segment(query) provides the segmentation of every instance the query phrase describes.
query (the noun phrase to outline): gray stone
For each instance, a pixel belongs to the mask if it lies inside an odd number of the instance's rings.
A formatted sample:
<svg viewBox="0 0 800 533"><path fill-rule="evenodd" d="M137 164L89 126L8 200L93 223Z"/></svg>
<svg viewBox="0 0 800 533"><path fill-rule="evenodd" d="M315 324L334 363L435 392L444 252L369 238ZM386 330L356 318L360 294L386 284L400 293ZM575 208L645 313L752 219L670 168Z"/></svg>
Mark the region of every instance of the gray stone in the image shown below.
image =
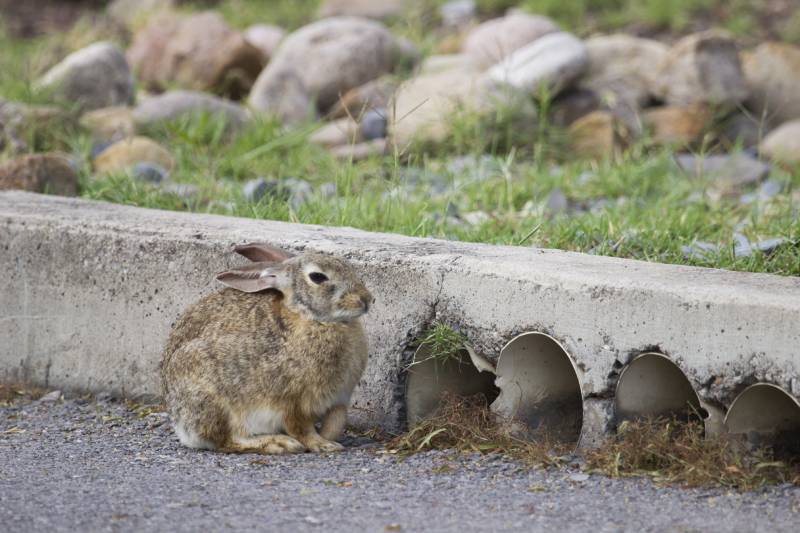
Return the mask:
<svg viewBox="0 0 800 533"><path fill-rule="evenodd" d="M246 182L242 187L242 192L245 198L249 201L255 203L259 202L264 196L272 190L272 184L263 178L257 178Z"/></svg>
<svg viewBox="0 0 800 533"><path fill-rule="evenodd" d="M700 241L696 241L689 245L685 245L681 247L682 252L685 258L690 259L703 260L707 260L719 253L720 247L714 244Z"/></svg>
<svg viewBox="0 0 800 533"><path fill-rule="evenodd" d="M313 132L309 138L310 142L329 148L356 143L362 141L362 131L358 123L352 117L345 117L325 124Z"/></svg>
<svg viewBox="0 0 800 533"><path fill-rule="evenodd" d="M773 253L780 247L791 242L785 238L776 238L759 241L755 243L751 243L745 238L736 244L734 248L734 257L749 257L753 255L753 253L758 252L768 255Z"/></svg>
<svg viewBox="0 0 800 533"><path fill-rule="evenodd" d="M39 87L53 92L54 97L67 104L77 104L83 111L121 105L128 105L133 102L135 91L133 78L124 54L117 46L109 42L98 42L71 54L62 61L47 71L38 83Z"/></svg>
<svg viewBox="0 0 800 533"><path fill-rule="evenodd" d="M383 109L372 109L365 112L361 119L361 136L366 141L387 137L387 110Z"/></svg>
<svg viewBox="0 0 800 533"><path fill-rule="evenodd" d="M769 165L745 154L699 156L692 154L680 154L675 157L679 167L688 174L695 177L707 176L712 178L715 182L723 186L733 188L759 182L768 176L770 171Z"/></svg>
<svg viewBox="0 0 800 533"><path fill-rule="evenodd" d="M192 184L168 182L169 183L162 183L161 190L166 193L175 195L186 201L193 201L200 195L200 188L196 185Z"/></svg>
<svg viewBox="0 0 800 533"><path fill-rule="evenodd" d="M133 167L131 173L134 178L138 180L155 184L159 184L169 177L169 172L163 167L155 163L147 162L138 162Z"/></svg>
<svg viewBox="0 0 800 533"><path fill-rule="evenodd" d="M60 400L62 396L62 392L59 390L55 390L46 394L38 399L39 403L52 403L56 402Z"/></svg>
<svg viewBox="0 0 800 533"><path fill-rule="evenodd" d="M285 37L286 31L279 27L273 25L261 24L256 24L247 28L244 32L243 36L249 43L257 48L262 53L263 63L267 64L274 54L283 38Z"/></svg>
<svg viewBox="0 0 800 533"><path fill-rule="evenodd" d="M468 26L474 20L477 15L477 6L475 0L451 0L439 6L439 14L444 27L452 29L460 29Z"/></svg>
<svg viewBox="0 0 800 533"><path fill-rule="evenodd" d="M335 17L318 21L303 27L287 36L268 65L259 76L252 89L249 99L251 106L258 111L269 113L280 111L281 107L273 101L278 95L277 87L285 84L284 77L293 75L299 79L296 90L303 90L309 99L313 99L321 110L326 110L336 103L340 95L392 70L399 59L398 44L389 31L380 23L354 17Z"/></svg>
<svg viewBox="0 0 800 533"><path fill-rule="evenodd" d="M331 154L338 159L356 161L366 159L372 157L381 156L385 154L387 149L387 140L384 138L372 139L374 140L357 143L338 146L331 149Z"/></svg>
<svg viewBox="0 0 800 533"><path fill-rule="evenodd" d="M556 187L549 193L546 203L546 210L550 216L556 216L567 212L569 208L569 202L566 196L560 188Z"/></svg>
<svg viewBox="0 0 800 533"><path fill-rule="evenodd" d="M615 107L621 101L638 106L645 105L654 93L656 66L665 61L669 47L657 41L621 34L592 37L585 42L589 57L589 66L579 85L596 93L602 101L611 107Z"/></svg>
<svg viewBox="0 0 800 533"><path fill-rule="evenodd" d="M400 15L410 3L409 0L322 0L318 13L321 18L340 16L345 16L364 17L374 19L384 19Z"/></svg>
<svg viewBox="0 0 800 533"><path fill-rule="evenodd" d="M665 100L668 104L682 106L691 104L736 105L744 101L750 93L741 67L738 49L733 39L727 34L711 30L687 36L676 43L669 51L665 59L657 69L655 91L657 96Z"/></svg>
<svg viewBox="0 0 800 533"><path fill-rule="evenodd" d="M772 131L764 138L759 147L759 152L764 156L776 162L792 165L800 163L800 119L787 122Z"/></svg>
<svg viewBox="0 0 800 533"><path fill-rule="evenodd" d="M778 125L784 122L800 118L800 48L787 43L768 42L760 44L755 50L744 53L742 57L743 70L750 90L748 104L756 117L766 119L770 125Z"/></svg>
<svg viewBox="0 0 800 533"><path fill-rule="evenodd" d="M517 50L535 41L545 35L559 31L557 26L550 18L518 12L514 12L504 17L489 20L481 24L469 32L463 44L462 51L471 57L476 64L482 67L488 67L501 61Z"/></svg>
<svg viewBox="0 0 800 533"><path fill-rule="evenodd" d="M488 72L489 77L496 82L507 84L517 89L537 95L541 90L545 90L552 97L571 85L584 72L588 65L588 53L583 42L571 34L565 32L549 33L529 44L518 49L501 62L492 67Z"/></svg>
<svg viewBox="0 0 800 533"><path fill-rule="evenodd" d="M207 114L217 119L222 120L231 128L236 129L249 122L251 115L243 106L229 100L201 92L181 90L175 90L147 98L136 107L133 112L133 119L137 128L148 128L166 121L170 121L197 114Z"/></svg>
<svg viewBox="0 0 800 533"><path fill-rule="evenodd" d="M782 193L783 191L787 189L787 182L772 179L768 179L760 185L757 191L745 194L740 197L740 203L746 205L758 201L767 201Z"/></svg>

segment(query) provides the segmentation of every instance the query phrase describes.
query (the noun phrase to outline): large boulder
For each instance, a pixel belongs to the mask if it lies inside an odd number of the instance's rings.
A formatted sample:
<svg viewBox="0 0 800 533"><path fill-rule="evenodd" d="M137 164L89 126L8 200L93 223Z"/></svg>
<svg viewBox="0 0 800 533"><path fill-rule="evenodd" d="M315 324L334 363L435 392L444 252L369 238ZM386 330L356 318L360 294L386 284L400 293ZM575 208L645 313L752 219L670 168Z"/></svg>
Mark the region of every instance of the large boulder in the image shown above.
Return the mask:
<svg viewBox="0 0 800 533"><path fill-rule="evenodd" d="M604 101L613 106L619 101L639 106L645 105L652 95L655 84L654 66L660 65L665 59L669 50L667 46L657 41L620 34L592 37L585 42L589 57L589 66L580 84L584 88L590 89Z"/></svg>
<svg viewBox="0 0 800 533"><path fill-rule="evenodd" d="M504 95L487 76L470 69L452 69L443 72L418 76L403 83L396 92L390 117L389 132L396 144L403 148L413 142L439 142L445 139L450 132L451 116L461 110L480 113L490 111Z"/></svg>
<svg viewBox="0 0 800 533"><path fill-rule="evenodd" d="M92 134L94 140L101 143L114 142L135 135L135 130L132 109L124 106L115 106L90 111L82 115L80 119L80 125L89 130Z"/></svg>
<svg viewBox="0 0 800 533"><path fill-rule="evenodd" d="M777 125L790 120L800 119L800 47L790 45L785 43L770 42L762 44L752 51L743 54L743 68L750 91L749 105L757 116L764 117L772 124Z"/></svg>
<svg viewBox="0 0 800 533"><path fill-rule="evenodd" d="M177 90L168 92L145 99L133 110L133 120L137 128L141 130L163 122L177 119L189 115L203 113L211 115L224 121L229 128L237 128L248 122L250 118L249 111L237 103L205 93L191 91Z"/></svg>
<svg viewBox="0 0 800 533"><path fill-rule="evenodd" d="M566 32L558 32L546 35L529 44L518 49L505 59L488 70L489 77L496 82L507 84L522 91L537 94L544 88L552 97L569 86L582 75L588 65L588 55L586 47L580 39Z"/></svg>
<svg viewBox="0 0 800 533"><path fill-rule="evenodd" d="M667 106L652 108L645 111L642 118L645 127L649 132L654 143L661 145L685 146L697 141L707 129L712 118L711 113L707 107L700 104L686 106Z"/></svg>
<svg viewBox="0 0 800 533"><path fill-rule="evenodd" d="M68 196L76 196L78 189L78 175L69 158L64 155L55 153L46 153L44 154L34 154L23 156L0 165L0 190L14 189Z"/></svg>
<svg viewBox="0 0 800 533"><path fill-rule="evenodd" d="M349 16L364 17L374 19L383 19L395 16L401 15L411 2L408 0L323 0L319 8L318 13L321 18L340 16Z"/></svg>
<svg viewBox="0 0 800 533"><path fill-rule="evenodd" d="M148 163L157 165L169 171L174 167L174 160L171 154L157 143L146 137L136 136L116 142L100 153L94 161L95 170L100 173L120 172L133 169L138 163Z"/></svg>
<svg viewBox="0 0 800 533"><path fill-rule="evenodd" d="M469 32L463 44L462 49L464 53L469 55L479 66L487 67L499 62L507 57L516 50L534 41L547 34L559 31L558 27L550 18L518 12L514 12L503 17L489 20L479 25Z"/></svg>
<svg viewBox="0 0 800 533"><path fill-rule="evenodd" d="M676 43L670 50L658 69L655 89L657 96L671 105L686 105L698 103L716 105L736 105L744 101L748 95L747 85L741 66L737 45L727 34L711 30L687 36Z"/></svg>
<svg viewBox="0 0 800 533"><path fill-rule="evenodd" d="M249 101L252 107L258 111L286 116L286 99L290 100L293 109L300 100L314 100L320 110L326 110L336 103L340 96L350 90L391 71L402 57L399 44L382 24L368 19L352 17L334 17L312 23L287 36L268 65L259 76L250 94ZM305 90L305 97L285 93L288 87L298 91Z"/></svg>
<svg viewBox="0 0 800 533"><path fill-rule="evenodd" d="M244 31L244 38L262 53L262 62L266 65L272 57L277 49L280 43L286 35L286 31L277 26L264 24L257 24L249 27Z"/></svg>
<svg viewBox="0 0 800 533"><path fill-rule="evenodd" d="M399 84L391 76L385 76L371 81L361 86L352 89L343 95L339 101L331 108L330 115L335 118L339 118L347 116L359 116L366 111L373 109L384 109L390 107L390 102Z"/></svg>
<svg viewBox="0 0 800 533"><path fill-rule="evenodd" d="M126 55L142 83L149 89L162 90L171 85L194 90L216 92L238 98L247 92L263 67L263 53L246 40L242 34L232 29L217 12L205 12L187 16L168 14L155 17L136 36Z"/></svg>
<svg viewBox="0 0 800 533"><path fill-rule="evenodd" d="M769 133L763 140L759 149L761 154L777 162L792 165L800 164L800 119L785 123Z"/></svg>
<svg viewBox="0 0 800 533"><path fill-rule="evenodd" d="M66 103L73 104L84 110L88 110L132 103L135 93L134 81L128 64L121 50L115 45L109 42L98 42L71 54L44 74L38 84L39 88L53 92L54 97Z"/></svg>

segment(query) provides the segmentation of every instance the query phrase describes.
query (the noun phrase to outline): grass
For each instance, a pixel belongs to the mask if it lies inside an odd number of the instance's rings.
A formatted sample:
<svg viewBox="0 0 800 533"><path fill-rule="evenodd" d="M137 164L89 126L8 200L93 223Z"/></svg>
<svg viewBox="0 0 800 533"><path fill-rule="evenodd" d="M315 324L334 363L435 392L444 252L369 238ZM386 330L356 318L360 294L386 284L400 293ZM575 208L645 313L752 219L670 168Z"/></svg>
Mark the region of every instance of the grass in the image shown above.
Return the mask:
<svg viewBox="0 0 800 533"><path fill-rule="evenodd" d="M516 437L511 429L512 425L502 420L489 410L484 395L479 395L467 398L445 395L436 413L410 429L407 433L397 436L385 443L385 449L391 453L402 455L406 455L434 449L449 450L466 453L499 453L529 466L555 466L561 464L563 455L569 452L567 447L551 441L543 435L535 442Z"/></svg>
<svg viewBox="0 0 800 533"><path fill-rule="evenodd" d="M787 483L800 486L800 463L795 455L792 462L782 460L769 448L747 450L743 443L725 437L705 438L702 424L677 422L673 420L656 419L621 423L616 437L603 447L588 454L587 459L588 468L612 477L639 476L648 476L658 483L678 484L691 487L724 487L745 491L757 489L765 485Z"/></svg>
<svg viewBox="0 0 800 533"><path fill-rule="evenodd" d="M586 452L584 471L615 477L647 476L657 483L690 487L718 487L749 492L772 484L790 484L800 486L800 466L796 456L791 460L784 460L768 448L747 449L742 443L727 437L705 438L702 424L663 419L621 423L617 435L599 449ZM534 441L520 439L510 428L514 426L491 412L483 395L467 398L445 395L437 411L434 415L385 443L385 449L390 453L405 456L430 450L447 450L463 453L494 453L501 454L527 467L565 467L572 449L542 434Z"/></svg>
<svg viewBox="0 0 800 533"><path fill-rule="evenodd" d="M456 363L461 363L461 358L460 353L463 352L468 341L465 335L440 322L436 322L423 334L419 342L419 346L427 349L425 358L421 360L415 360L410 366L421 363L428 360L434 360L438 363L446 364L450 360Z"/></svg>
<svg viewBox="0 0 800 533"><path fill-rule="evenodd" d="M167 148L177 158L171 181L195 185L200 192L189 200L121 174L94 176L90 173L92 141L89 133L71 124L44 127L27 134L32 150L64 150L80 162L82 170L81 193L84 197L146 207L361 228L367 230L486 243L554 248L650 261L800 276L800 218L798 214L800 169L775 169L772 178L786 183L785 191L772 199L743 205L737 195L753 190L747 187L727 197L709 180L687 178L673 162L674 151L642 143L631 148L622 158L599 161L580 161L571 154L565 133L547 122L549 98L540 98L538 110L508 108L489 118L460 113L452 118L453 135L438 146L414 146L408 152L356 162L340 161L307 140L316 123L286 133L277 122L261 118L234 135L215 119L203 115L181 120L145 132ZM81 25L67 34L51 35L28 41L13 40L0 33L0 97L31 104L45 104L50 98L35 90L33 82L57 51L81 42L89 32ZM218 7L237 27L253 21L280 23L292 27L312 18L317 2L277 2L268 10L253 0L226 0ZM241 184L257 177L280 179L292 177L309 181L314 187L334 183L337 191L332 198L319 194L295 209L282 197L268 197L255 204L242 197ZM782 237L791 241L771 254L735 257L732 245L736 231L753 240ZM412 18L392 23L421 42L434 37L424 30L431 17L431 3ZM697 240L721 245L720 251L703 257L685 257L681 249ZM551 213L547 207L549 196L563 193L571 208L565 213ZM589 3L560 3L575 9L589 9ZM525 6L550 12L545 4ZM482 2L484 13L495 8ZM592 10L606 4L592 2Z"/></svg>

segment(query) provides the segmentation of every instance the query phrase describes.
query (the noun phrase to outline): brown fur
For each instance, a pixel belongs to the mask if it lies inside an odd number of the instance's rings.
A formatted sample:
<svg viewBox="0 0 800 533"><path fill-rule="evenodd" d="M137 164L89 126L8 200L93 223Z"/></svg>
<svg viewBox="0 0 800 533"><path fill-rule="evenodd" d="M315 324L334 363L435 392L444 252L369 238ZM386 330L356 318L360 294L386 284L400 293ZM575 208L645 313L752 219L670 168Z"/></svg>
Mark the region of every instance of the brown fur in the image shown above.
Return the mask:
<svg viewBox="0 0 800 533"><path fill-rule="evenodd" d="M303 451L333 451L342 448L335 440L344 427L350 395L362 374L367 360L367 342L359 317L368 310L373 298L346 262L320 254L306 254L279 262L262 262L272 288L254 293L227 287L204 298L188 308L178 321L168 340L161 363L164 396L175 424L208 444L200 446L228 452L281 453ZM248 416L260 409L280 413L284 434L253 435L248 432ZM234 287L240 281L252 283L252 265L220 274L217 278ZM329 279L323 283L313 283L309 271L323 272ZM314 423L322 421L323 437L317 431Z"/></svg>

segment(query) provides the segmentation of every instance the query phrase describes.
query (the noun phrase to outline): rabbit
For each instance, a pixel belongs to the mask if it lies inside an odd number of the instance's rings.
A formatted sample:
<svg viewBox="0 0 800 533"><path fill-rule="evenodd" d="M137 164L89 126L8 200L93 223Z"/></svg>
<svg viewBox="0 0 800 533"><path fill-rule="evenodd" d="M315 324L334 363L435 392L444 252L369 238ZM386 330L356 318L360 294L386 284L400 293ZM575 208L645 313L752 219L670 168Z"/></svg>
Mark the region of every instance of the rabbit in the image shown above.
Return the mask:
<svg viewBox="0 0 800 533"><path fill-rule="evenodd" d="M271 454L339 451L344 447L336 441L344 429L350 397L365 368L368 354L366 335L360 319L374 302L371 294L347 261L317 253L292 254L263 244L237 245L234 250L254 262L217 274L216 279L226 286L189 307L177 322L167 341L160 366L163 392L179 441L186 447L232 453L256 453ZM319 433L314 423L321 422Z"/></svg>

